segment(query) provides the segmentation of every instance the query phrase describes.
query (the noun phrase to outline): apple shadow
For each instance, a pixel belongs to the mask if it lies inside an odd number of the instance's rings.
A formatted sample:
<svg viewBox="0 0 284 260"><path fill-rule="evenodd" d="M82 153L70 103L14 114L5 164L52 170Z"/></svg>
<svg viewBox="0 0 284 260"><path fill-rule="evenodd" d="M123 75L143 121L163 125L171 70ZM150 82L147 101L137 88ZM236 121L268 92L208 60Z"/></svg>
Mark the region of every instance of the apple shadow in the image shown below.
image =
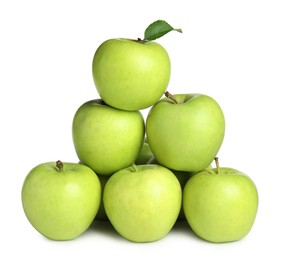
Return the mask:
<svg viewBox="0 0 284 260"><path fill-rule="evenodd" d="M107 237L115 240L126 241L126 239L121 236L114 228L109 220L101 220L97 219L96 221L95 219L89 228L88 231L89 234L98 234L101 236ZM192 230L190 226L187 221L182 219L178 219L175 223L171 230L170 229L169 235L172 235L171 234L185 237L196 240L200 240L199 239Z"/></svg>
<svg viewBox="0 0 284 260"><path fill-rule="evenodd" d="M97 219L99 220L94 220L88 230L88 233L92 233L101 234L99 235L110 237L116 240L125 240L114 228L109 220L101 220Z"/></svg>
<svg viewBox="0 0 284 260"><path fill-rule="evenodd" d="M188 223L185 219L178 219L175 223L171 231L170 232L187 237L192 237L194 239L198 239L198 238Z"/></svg>

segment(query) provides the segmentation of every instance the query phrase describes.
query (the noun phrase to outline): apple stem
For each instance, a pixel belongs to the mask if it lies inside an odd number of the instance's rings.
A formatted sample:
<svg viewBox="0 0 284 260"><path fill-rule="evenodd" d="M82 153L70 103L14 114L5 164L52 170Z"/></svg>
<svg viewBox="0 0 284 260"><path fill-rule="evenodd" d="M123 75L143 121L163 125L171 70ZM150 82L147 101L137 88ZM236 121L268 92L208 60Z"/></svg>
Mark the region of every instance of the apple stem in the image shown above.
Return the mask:
<svg viewBox="0 0 284 260"><path fill-rule="evenodd" d="M166 97L170 99L176 104L178 104L177 100L175 98L172 94L167 91L164 93Z"/></svg>
<svg viewBox="0 0 284 260"><path fill-rule="evenodd" d="M137 38L136 42L142 44L143 44L147 41L140 38Z"/></svg>
<svg viewBox="0 0 284 260"><path fill-rule="evenodd" d="M131 163L133 164L131 166L135 173L136 172L138 171L137 167L135 163Z"/></svg>
<svg viewBox="0 0 284 260"><path fill-rule="evenodd" d="M56 162L56 166L59 170L59 172L62 172L63 170L63 163L59 160L57 161Z"/></svg>
<svg viewBox="0 0 284 260"><path fill-rule="evenodd" d="M217 170L217 174L219 174L220 173L219 168L219 159L220 158L216 157L214 158Z"/></svg>

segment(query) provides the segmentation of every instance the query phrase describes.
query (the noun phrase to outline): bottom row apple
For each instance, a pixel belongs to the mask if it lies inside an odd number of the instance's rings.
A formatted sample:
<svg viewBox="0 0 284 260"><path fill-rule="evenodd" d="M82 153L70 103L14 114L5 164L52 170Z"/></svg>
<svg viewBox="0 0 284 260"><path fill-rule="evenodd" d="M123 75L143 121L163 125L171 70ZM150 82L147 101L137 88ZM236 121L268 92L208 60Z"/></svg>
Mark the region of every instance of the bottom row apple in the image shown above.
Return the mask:
<svg viewBox="0 0 284 260"><path fill-rule="evenodd" d="M178 180L172 172L166 168L159 165L133 165L127 168L121 170L112 175L105 186L103 194L103 201L106 213L110 221L118 233L130 241L139 242L148 242L158 240L164 237L172 228L176 221L180 211L182 200L182 190Z"/></svg>
<svg viewBox="0 0 284 260"><path fill-rule="evenodd" d="M25 214L32 226L40 233L50 239L57 240L70 240L75 238L82 234L90 225L97 214L101 201L101 185L98 176L88 167L82 164L74 163L64 163L59 161L40 164L32 169L27 176L22 187L22 203Z"/></svg>
<svg viewBox="0 0 284 260"><path fill-rule="evenodd" d="M257 189L253 181L245 174L233 168L223 168L219 167L218 158L215 158L217 168L207 169L192 176L185 185L183 191L183 208L185 216L188 222L195 234L207 241L214 242L229 242L239 240L246 236L252 228L256 217L258 206L258 194Z"/></svg>
<svg viewBox="0 0 284 260"><path fill-rule="evenodd" d="M248 234L252 227L257 213L258 203L258 193L254 182L246 175L236 170L229 168L220 168L216 157L216 168L206 169L190 176L186 183L181 183L177 173L163 166L156 164L133 165L122 169L102 180L100 175L95 174L89 167L79 163L62 163L61 161L44 163L33 168L27 176L22 187L22 205L27 218L33 227L41 234L52 240L70 240L76 238L86 231L94 220L108 219L119 234L129 241L138 242L149 242L162 239L172 228L177 220L181 219L181 212L195 234L205 240L212 242L227 242L239 240Z"/></svg>

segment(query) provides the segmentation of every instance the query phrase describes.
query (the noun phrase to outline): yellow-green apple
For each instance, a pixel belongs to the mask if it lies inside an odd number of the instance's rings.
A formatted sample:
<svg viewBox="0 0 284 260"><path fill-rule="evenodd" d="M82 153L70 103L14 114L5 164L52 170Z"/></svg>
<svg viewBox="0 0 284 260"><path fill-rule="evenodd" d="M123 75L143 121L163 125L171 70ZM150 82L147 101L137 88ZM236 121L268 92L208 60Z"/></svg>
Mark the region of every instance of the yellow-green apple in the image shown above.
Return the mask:
<svg viewBox="0 0 284 260"><path fill-rule="evenodd" d="M125 110L140 110L151 106L161 98L167 87L170 79L171 66L169 55L163 46L157 42L147 41L139 39L114 38L105 41L99 46L94 55L92 65L92 70L94 82L97 90L101 98L108 104L114 107Z"/></svg>
<svg viewBox="0 0 284 260"><path fill-rule="evenodd" d="M76 163L64 163L58 161L56 162L48 162L40 164L35 167L29 172L24 181L21 194L22 204L26 217L34 228L45 237L54 240L71 240L81 235L90 226L98 211L101 200L101 186L97 175L88 167L84 165Z"/></svg>
<svg viewBox="0 0 284 260"><path fill-rule="evenodd" d="M132 164L138 156L142 147L145 134L145 128L144 119L140 111L126 111L114 108L106 104L101 99L97 99L86 102L79 107L75 114L72 125L73 141L76 152L81 162L94 170L96 174L109 175Z"/></svg>
<svg viewBox="0 0 284 260"><path fill-rule="evenodd" d="M223 112L220 106L212 97L201 94L180 94L172 95L166 92L166 97L157 102L150 110L147 116L146 123L146 133L150 147L157 161L162 165L174 170L190 172L197 172L206 168L210 165L220 148L224 138L225 130L225 120Z"/></svg>
<svg viewBox="0 0 284 260"><path fill-rule="evenodd" d="M178 216L181 207L182 193L180 185L174 174L166 168L158 165L132 165L113 174L109 179L104 189L103 198L105 210L108 217L113 226L120 235L129 240L135 242L149 242L158 240L164 237L172 228Z"/></svg>
<svg viewBox="0 0 284 260"><path fill-rule="evenodd" d="M217 163L217 168L202 171L191 177L187 182L183 190L183 209L187 220L190 226L197 236L205 240L212 242L229 242L239 240L248 234L252 227L256 217L258 206L258 194L256 186L249 176L233 168L220 168Z"/></svg>

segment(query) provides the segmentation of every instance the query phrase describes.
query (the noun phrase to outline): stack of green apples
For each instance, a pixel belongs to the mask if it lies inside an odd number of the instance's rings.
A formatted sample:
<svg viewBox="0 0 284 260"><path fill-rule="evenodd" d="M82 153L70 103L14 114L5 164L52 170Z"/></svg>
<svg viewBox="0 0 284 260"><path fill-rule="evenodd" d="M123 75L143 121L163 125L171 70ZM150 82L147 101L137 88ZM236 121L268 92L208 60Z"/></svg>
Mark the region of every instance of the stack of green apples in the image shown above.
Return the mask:
<svg viewBox="0 0 284 260"><path fill-rule="evenodd" d="M208 95L195 93L172 94L167 91L170 79L171 65L168 53L162 45L153 41L171 31L183 32L179 29L175 29L166 22L159 19L146 28L143 39L116 38L107 40L98 47L93 57L92 68L94 83L100 98L87 101L76 110L72 125L73 143L79 162L75 163L57 161L43 163L33 168L26 177L22 189L22 202L24 211L32 226L43 235L54 240L68 240L76 238L86 231L94 220L109 220L116 231L127 240L135 242L148 242L160 240L168 234L176 222L180 220L186 221L197 236L211 242L226 242L239 240L248 234L252 227L256 216L258 205L258 194L254 182L245 174L232 168L220 168L217 156L225 135L225 119L222 109L216 101ZM142 109L150 108L147 117L143 118ZM215 159L216 167L211 167Z"/></svg>

